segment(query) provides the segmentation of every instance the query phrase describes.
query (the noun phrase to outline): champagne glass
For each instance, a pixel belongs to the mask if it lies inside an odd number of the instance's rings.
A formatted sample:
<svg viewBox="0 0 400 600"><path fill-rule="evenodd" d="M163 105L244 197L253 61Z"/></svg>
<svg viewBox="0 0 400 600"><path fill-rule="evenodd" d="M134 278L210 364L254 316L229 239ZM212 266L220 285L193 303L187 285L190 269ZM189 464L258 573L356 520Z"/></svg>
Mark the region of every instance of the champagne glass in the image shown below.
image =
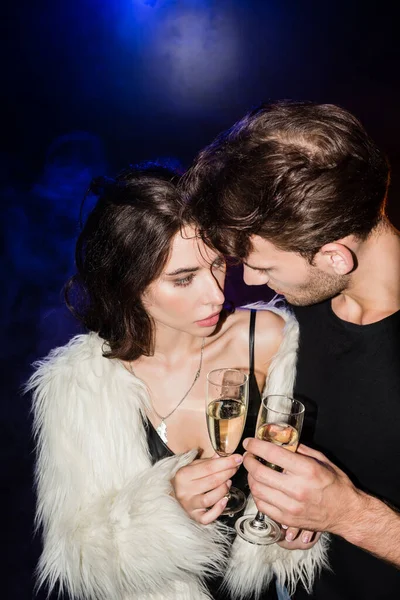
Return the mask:
<svg viewBox="0 0 400 600"><path fill-rule="evenodd" d="M261 440L265 440L283 447L292 452L296 452L303 424L305 408L302 403L286 395L273 394L263 397L258 417L256 428L256 437ZM281 526L258 510L256 517L242 516L236 521L235 528L239 536L247 541L257 545L268 545L280 540L281 536ZM283 472L282 468L265 460L258 458L262 463L275 470Z"/></svg>
<svg viewBox="0 0 400 600"><path fill-rule="evenodd" d="M213 447L218 456L225 457L231 455L236 449L241 439L246 419L248 404L248 375L237 369L229 368L221 368L210 371L207 376L206 416L209 435ZM227 515L233 515L244 508L247 498L241 490L231 487L228 497L228 502L222 514Z"/></svg>

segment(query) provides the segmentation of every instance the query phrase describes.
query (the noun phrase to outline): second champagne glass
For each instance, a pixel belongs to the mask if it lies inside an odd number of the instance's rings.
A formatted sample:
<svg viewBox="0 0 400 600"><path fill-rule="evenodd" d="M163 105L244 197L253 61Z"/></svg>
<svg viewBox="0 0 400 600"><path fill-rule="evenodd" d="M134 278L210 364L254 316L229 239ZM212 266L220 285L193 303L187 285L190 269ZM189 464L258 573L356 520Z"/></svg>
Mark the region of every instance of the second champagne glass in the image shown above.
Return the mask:
<svg viewBox="0 0 400 600"><path fill-rule="evenodd" d="M229 368L219 368L208 373L207 378L206 417L210 439L215 452L222 457L230 456L236 449L241 439L247 414L248 402L248 375L237 369ZM244 508L247 498L241 490L231 487L228 497L228 502L222 514L227 515L232 515L240 511Z"/></svg>
<svg viewBox="0 0 400 600"><path fill-rule="evenodd" d="M261 440L265 440L281 446L292 452L296 452L303 424L305 407L302 403L288 396L275 394L263 397L256 425L256 437ZM277 542L281 537L281 526L258 510L256 517L246 516L240 517L235 524L236 530L240 537L251 543L259 545L267 545ZM282 471L281 467L258 458L262 463L275 470Z"/></svg>

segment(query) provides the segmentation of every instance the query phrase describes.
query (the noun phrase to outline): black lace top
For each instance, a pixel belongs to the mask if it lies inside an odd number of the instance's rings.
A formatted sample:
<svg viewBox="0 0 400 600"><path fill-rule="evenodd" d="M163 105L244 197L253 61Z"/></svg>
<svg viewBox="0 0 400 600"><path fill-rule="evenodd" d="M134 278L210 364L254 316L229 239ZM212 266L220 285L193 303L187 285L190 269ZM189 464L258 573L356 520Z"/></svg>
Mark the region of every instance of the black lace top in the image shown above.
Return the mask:
<svg viewBox="0 0 400 600"><path fill-rule="evenodd" d="M250 313L249 336L249 403L247 416L244 430L241 441L236 452L243 454L244 450L241 442L247 437L254 437L257 417L261 401L261 396L258 387L254 371L254 347L255 329L256 311L251 309ZM153 464L162 459L175 455L159 436L151 422L147 418L145 424L148 444ZM249 492L247 481L247 472L243 466L240 467L232 479L232 485L240 489L247 495ZM231 597L220 589L221 579L213 579L208 582L208 587L210 592L215 600L231 600ZM231 517L221 517L219 518L233 527L234 522L242 513L238 513ZM271 588L268 592L268 598L274 598L275 598L275 590ZM252 596L245 599L252 600ZM267 598L267 593L264 597Z"/></svg>

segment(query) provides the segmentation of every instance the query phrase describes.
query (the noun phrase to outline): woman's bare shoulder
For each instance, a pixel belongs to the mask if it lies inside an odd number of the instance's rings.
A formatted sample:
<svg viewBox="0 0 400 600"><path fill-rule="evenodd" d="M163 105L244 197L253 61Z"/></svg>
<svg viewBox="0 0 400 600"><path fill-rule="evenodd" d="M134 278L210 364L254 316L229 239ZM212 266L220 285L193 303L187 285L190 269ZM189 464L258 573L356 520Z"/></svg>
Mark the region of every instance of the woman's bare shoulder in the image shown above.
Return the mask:
<svg viewBox="0 0 400 600"><path fill-rule="evenodd" d="M255 364L255 371L260 390L263 388L271 360L278 350L283 338L283 331L285 324L285 319L271 310L257 310L256 316L254 356ZM234 313L228 316L214 339L218 353L226 356L234 356L237 365L248 365L249 357L250 309L237 309Z"/></svg>
<svg viewBox="0 0 400 600"><path fill-rule="evenodd" d="M281 342L283 330L285 323L283 317L268 309L266 310L257 310L256 318L255 337L256 349L259 345L262 353L269 355L272 346L275 352ZM248 349L249 336L250 314L250 310L245 308L239 308L227 318L223 328L223 335L234 338L236 342L243 342L244 346Z"/></svg>

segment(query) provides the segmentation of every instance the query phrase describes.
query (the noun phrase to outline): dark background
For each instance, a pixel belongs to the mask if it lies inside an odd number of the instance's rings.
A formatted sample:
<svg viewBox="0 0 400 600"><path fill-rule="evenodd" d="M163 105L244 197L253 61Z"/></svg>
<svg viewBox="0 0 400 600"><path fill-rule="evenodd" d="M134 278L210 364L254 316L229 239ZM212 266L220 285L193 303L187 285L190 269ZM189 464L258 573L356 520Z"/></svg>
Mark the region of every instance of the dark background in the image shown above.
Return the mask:
<svg viewBox="0 0 400 600"><path fill-rule="evenodd" d="M388 209L395 224L400 226L399 181L400 163L398 139L400 132L398 109L400 105L398 23L393 2L227 1L113 0L8 0L2 4L1 37L1 106L0 173L2 249L0 310L2 386L1 407L2 556L1 598L24 600L32 597L32 573L40 547L40 539L33 539L32 445L29 417L29 398L21 396L19 388L31 371L30 363L53 347L64 342L78 329L62 307L60 289L73 268L73 250L82 195L92 175L111 174L130 163L158 158L184 169L202 146L261 101L288 98L340 104L355 113L389 156L394 171ZM236 302L266 297L267 290L243 287L236 273Z"/></svg>

